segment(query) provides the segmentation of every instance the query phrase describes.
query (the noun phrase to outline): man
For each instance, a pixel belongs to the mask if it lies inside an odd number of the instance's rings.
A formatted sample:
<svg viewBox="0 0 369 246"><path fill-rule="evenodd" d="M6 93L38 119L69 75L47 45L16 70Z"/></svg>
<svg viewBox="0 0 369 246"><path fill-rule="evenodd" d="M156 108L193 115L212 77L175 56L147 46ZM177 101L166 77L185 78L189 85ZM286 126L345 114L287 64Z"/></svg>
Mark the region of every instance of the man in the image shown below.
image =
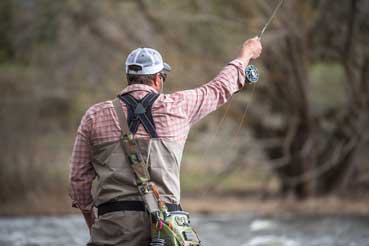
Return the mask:
<svg viewBox="0 0 369 246"><path fill-rule="evenodd" d="M91 239L88 245L149 245L150 239L150 220L137 188L134 172L128 163L126 155L119 143L122 127L121 118L118 111L122 112L126 116L130 131L140 143L141 151L146 161L152 180L158 186L161 200L165 201L170 211L181 210L180 203L179 171L184 145L191 126L211 112L227 102L230 97L242 88L245 82L244 71L250 60L258 58L262 50L259 38L254 38L246 41L243 45L238 58L232 61L212 80L206 84L195 89L176 92L171 94L161 94L167 74L171 69L169 65L163 62L160 53L153 49L141 48L132 51L126 59L126 72L128 85L119 95L119 100L102 102L90 107L85 114L78 129L70 164L70 194L73 201L73 206L81 210L91 234ZM94 218L93 206L97 207L98 218ZM92 182L96 178L92 193Z"/></svg>

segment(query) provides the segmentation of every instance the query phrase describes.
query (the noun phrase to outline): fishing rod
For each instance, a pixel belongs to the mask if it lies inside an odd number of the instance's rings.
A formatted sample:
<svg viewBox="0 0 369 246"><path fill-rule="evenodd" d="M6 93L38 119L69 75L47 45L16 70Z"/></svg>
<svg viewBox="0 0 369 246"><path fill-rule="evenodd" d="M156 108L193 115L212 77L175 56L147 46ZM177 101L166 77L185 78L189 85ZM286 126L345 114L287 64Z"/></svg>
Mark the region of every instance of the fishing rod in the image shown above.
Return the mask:
<svg viewBox="0 0 369 246"><path fill-rule="evenodd" d="M259 80L260 75L255 65L248 65L245 69L245 77L246 83L250 84L255 83ZM283 4L284 0L280 0L276 7L274 9L271 15L263 27L258 36L258 37L260 41L264 33L274 18L277 14L278 11Z"/></svg>

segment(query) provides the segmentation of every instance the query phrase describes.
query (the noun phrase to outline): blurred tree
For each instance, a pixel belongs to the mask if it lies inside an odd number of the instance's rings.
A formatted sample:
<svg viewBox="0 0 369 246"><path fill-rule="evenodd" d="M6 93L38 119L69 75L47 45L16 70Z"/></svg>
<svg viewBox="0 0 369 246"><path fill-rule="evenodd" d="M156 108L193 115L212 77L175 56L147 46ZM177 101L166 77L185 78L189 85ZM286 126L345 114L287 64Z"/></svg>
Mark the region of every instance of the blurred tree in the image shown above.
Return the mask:
<svg viewBox="0 0 369 246"><path fill-rule="evenodd" d="M0 198L5 199L16 193L18 197L38 187L45 189L52 183L60 187L66 187L65 179L55 183L56 178L67 176L67 166L70 144L61 145L73 136L82 114L90 104L113 97L124 85L123 61L129 50L140 46L154 47L161 51L174 67L167 89L174 90L195 87L211 79L227 61L234 58L242 41L246 38L256 34L262 19L270 13L272 0L223 1L197 0L185 1L159 0L155 1L145 0L108 1L74 0L59 1L41 0L1 0L0 5L0 132L1 140ZM271 82L257 85L257 103L250 108L245 128L249 126L264 148L281 183L283 193L291 192L300 196L330 192L349 180L357 169L354 159L356 151L366 141L368 109L368 0L309 0L305 1L286 1L285 7L274 22L279 28L269 30L264 40L265 51L263 57L264 70ZM50 168L55 169L59 166L65 172L48 175L44 168L51 162ZM213 127L195 128L198 138L206 138L206 132ZM313 91L321 90L324 86L332 95L323 99ZM237 120L242 107L233 104L232 114ZM241 148L233 163L237 165L246 151ZM56 165L54 160L56 153L67 152ZM330 79L333 88L327 87L326 78ZM204 125L215 125L208 120ZM346 97L336 99L343 93ZM214 157L219 153L214 149Z"/></svg>
<svg viewBox="0 0 369 246"><path fill-rule="evenodd" d="M13 32L12 28L13 18L13 10L12 1L10 0L5 0L0 2L0 63L6 62L14 58L14 48L12 44L12 38Z"/></svg>
<svg viewBox="0 0 369 246"><path fill-rule="evenodd" d="M273 168L279 177L282 194L292 193L301 198L309 196L329 193L341 188L351 179L356 167L353 159L358 149L369 140L369 92L368 88L369 78L368 74L369 68L369 31L368 24L369 2L365 0L321 0L318 5L316 1L307 1L303 3L295 1L287 1L280 18L283 26L278 31L268 33L265 37L266 43L263 60L270 82L257 90L259 105L250 111L250 121L255 137L263 142L277 142L274 146L266 145L265 150L269 157ZM322 61L337 64L345 76L340 86L344 89L346 99L344 104L338 104L334 107L320 109L314 108L312 101L316 99L309 93L312 83L311 70L314 66ZM337 70L330 70L331 74Z"/></svg>

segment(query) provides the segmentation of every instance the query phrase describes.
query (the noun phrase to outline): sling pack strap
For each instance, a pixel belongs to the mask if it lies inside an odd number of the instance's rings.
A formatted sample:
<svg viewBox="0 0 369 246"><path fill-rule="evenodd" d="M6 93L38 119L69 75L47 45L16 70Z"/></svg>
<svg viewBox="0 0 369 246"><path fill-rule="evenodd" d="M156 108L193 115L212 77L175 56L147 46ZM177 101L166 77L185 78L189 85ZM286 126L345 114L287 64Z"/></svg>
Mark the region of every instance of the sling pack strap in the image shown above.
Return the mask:
<svg viewBox="0 0 369 246"><path fill-rule="evenodd" d="M154 218L159 218L160 210L159 203L161 207L166 205L160 202L159 193L156 185L152 182L150 182L150 175L148 169L148 167L143 158L137 142L132 134L129 129L125 115L123 111L121 103L119 98L113 99L114 108L117 114L119 123L121 130L121 135L120 139L121 145L126 154L131 167L136 177L136 184L139 191L145 203L146 208L153 217Z"/></svg>
<svg viewBox="0 0 369 246"><path fill-rule="evenodd" d="M126 118L122 108L122 106L119 100L117 98L112 101L115 111L117 115L119 124L121 129L121 135L126 135L130 134L130 131L126 122Z"/></svg>
<svg viewBox="0 0 369 246"><path fill-rule="evenodd" d="M148 171L147 165L142 155L137 142L134 138L133 134L130 132L125 115L123 111L122 106L119 99L117 98L112 101L117 115L121 131L120 141L123 149L125 151L128 160L136 176L137 185L141 185L150 181L150 175Z"/></svg>
<svg viewBox="0 0 369 246"><path fill-rule="evenodd" d="M120 99L125 103L127 107L128 117L128 124L130 131L134 134L136 133L140 124L142 124L147 133L153 138L159 138L156 132L156 128L154 122L151 111L152 106L156 99L158 98L159 94L153 92L149 92L143 99L138 100L131 95L127 93L119 96Z"/></svg>

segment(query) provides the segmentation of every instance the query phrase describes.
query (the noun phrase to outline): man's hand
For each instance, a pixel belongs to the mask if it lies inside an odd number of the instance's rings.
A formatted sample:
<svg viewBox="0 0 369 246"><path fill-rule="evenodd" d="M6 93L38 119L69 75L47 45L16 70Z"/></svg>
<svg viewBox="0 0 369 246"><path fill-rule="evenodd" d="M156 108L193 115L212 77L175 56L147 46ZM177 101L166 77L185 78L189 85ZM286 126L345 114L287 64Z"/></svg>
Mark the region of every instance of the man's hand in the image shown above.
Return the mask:
<svg viewBox="0 0 369 246"><path fill-rule="evenodd" d="M258 37L254 37L254 38L247 40L244 42L238 58L239 59L243 61L245 66L247 66L250 60L251 59L255 59L259 57L262 51L262 46L259 38Z"/></svg>
<svg viewBox="0 0 369 246"><path fill-rule="evenodd" d="M91 228L94 222L95 218L95 216L93 210L89 211L82 211L82 213L84 217L86 224L87 225L90 232L91 234Z"/></svg>

